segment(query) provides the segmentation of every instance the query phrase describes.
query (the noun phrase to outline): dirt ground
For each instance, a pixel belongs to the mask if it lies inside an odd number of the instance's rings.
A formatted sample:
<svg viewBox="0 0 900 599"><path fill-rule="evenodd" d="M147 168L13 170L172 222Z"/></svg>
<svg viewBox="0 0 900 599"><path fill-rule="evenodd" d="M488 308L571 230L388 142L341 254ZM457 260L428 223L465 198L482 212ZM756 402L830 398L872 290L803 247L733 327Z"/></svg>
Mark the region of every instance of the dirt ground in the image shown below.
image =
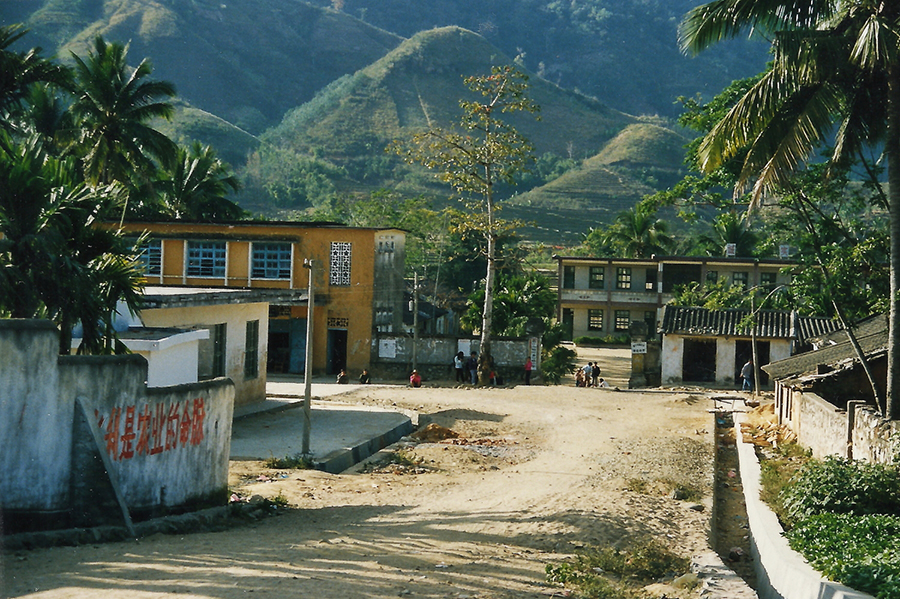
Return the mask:
<svg viewBox="0 0 900 599"><path fill-rule="evenodd" d="M712 502L714 423L711 400L698 393L641 393L593 388L521 386L495 389L371 387L340 396L340 401L402 408L422 413L422 423L431 422L459 434L459 438L408 440L339 476L308 470L268 470L259 462L233 462L230 477L233 490L244 497L261 496L290 504L273 515L221 532L154 536L136 541L16 552L0 556L0 596L39 598L155 598L175 594L185 598L307 597L345 598L410 597L487 599L562 596L563 590L545 583L545 568L590 545L622 545L642 535L655 537L686 557L707 551ZM622 376L610 365L604 375L614 380ZM674 499L676 488L686 498Z"/></svg>

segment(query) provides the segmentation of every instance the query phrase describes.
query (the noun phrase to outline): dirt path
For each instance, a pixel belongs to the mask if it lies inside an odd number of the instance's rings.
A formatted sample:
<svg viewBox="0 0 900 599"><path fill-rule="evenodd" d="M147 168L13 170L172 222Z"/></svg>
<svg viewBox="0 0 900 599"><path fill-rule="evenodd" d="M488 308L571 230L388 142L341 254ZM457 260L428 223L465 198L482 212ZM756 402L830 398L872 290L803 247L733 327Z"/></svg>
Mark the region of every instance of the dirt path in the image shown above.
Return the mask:
<svg viewBox="0 0 900 599"><path fill-rule="evenodd" d="M413 389L382 387L358 390L339 399L374 405L392 405L426 414L429 420L458 432L466 441L412 444L401 451L402 461L418 466L392 466L377 472L362 466L340 475L298 470L268 471L259 462L233 462L232 487L247 495L286 498L293 509L227 531L176 536L158 535L135 542L26 551L1 556L0 590L3 597L63 598L180 597L213 598L314 596L340 598L394 596L508 598L552 595L544 580L545 565L565 558L584 545L619 544L638 535L654 535L687 557L706 550L712 476L712 420L709 399L685 394L636 393L566 387L519 387L511 389ZM679 502L671 497L674 486L695 490L702 498ZM256 482L261 474L274 482Z"/></svg>

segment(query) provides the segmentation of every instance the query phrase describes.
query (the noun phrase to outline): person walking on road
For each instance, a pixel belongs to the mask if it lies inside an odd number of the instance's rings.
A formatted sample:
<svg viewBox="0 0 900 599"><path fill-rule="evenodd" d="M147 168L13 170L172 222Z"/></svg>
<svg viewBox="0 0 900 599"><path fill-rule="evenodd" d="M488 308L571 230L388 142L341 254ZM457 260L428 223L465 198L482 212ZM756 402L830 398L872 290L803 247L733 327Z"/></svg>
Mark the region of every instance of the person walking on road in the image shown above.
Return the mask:
<svg viewBox="0 0 900 599"><path fill-rule="evenodd" d="M752 359L744 364L741 370L741 377L743 381L742 386L742 390L747 391L753 391L754 383L753 376L754 378L754 369Z"/></svg>
<svg viewBox="0 0 900 599"><path fill-rule="evenodd" d="M533 368L533 364L531 359L529 356L526 360L524 368L524 379L526 385L530 385L531 373Z"/></svg>

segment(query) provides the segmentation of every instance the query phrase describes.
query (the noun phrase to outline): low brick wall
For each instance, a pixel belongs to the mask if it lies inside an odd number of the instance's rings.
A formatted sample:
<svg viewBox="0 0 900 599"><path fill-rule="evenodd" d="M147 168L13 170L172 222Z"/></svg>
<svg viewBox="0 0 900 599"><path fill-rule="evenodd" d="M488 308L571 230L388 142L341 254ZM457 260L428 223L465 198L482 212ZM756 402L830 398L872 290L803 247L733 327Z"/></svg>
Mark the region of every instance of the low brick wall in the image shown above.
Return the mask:
<svg viewBox="0 0 900 599"><path fill-rule="evenodd" d="M829 455L836 455L842 457L848 457L848 415L846 410L840 409L817 395L810 393L801 393L794 396L794 404L799 413L795 421L799 421L799 427L794 429L800 439L802 444L810 449L813 456L820 459Z"/></svg>
<svg viewBox="0 0 900 599"><path fill-rule="evenodd" d="M852 449L854 458L874 463L890 464L895 462L900 455L900 421L885 421L871 406L860 406L856 408L852 436Z"/></svg>

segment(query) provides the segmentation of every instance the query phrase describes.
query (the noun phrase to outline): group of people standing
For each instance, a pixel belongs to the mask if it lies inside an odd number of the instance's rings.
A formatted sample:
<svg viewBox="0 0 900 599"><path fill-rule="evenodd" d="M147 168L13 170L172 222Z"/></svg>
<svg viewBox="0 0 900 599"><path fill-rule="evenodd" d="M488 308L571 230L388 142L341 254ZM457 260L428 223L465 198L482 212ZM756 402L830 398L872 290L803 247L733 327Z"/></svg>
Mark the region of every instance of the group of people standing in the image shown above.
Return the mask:
<svg viewBox="0 0 900 599"><path fill-rule="evenodd" d="M599 363L589 362L584 366L575 370L575 383L577 387L596 387L600 388L609 387L609 385L604 379L600 377L601 371Z"/></svg>
<svg viewBox="0 0 900 599"><path fill-rule="evenodd" d="M459 351L454 357L454 365L456 378L456 382L461 383L470 383L473 385L477 384L478 354L473 350L467 359L463 351Z"/></svg>

